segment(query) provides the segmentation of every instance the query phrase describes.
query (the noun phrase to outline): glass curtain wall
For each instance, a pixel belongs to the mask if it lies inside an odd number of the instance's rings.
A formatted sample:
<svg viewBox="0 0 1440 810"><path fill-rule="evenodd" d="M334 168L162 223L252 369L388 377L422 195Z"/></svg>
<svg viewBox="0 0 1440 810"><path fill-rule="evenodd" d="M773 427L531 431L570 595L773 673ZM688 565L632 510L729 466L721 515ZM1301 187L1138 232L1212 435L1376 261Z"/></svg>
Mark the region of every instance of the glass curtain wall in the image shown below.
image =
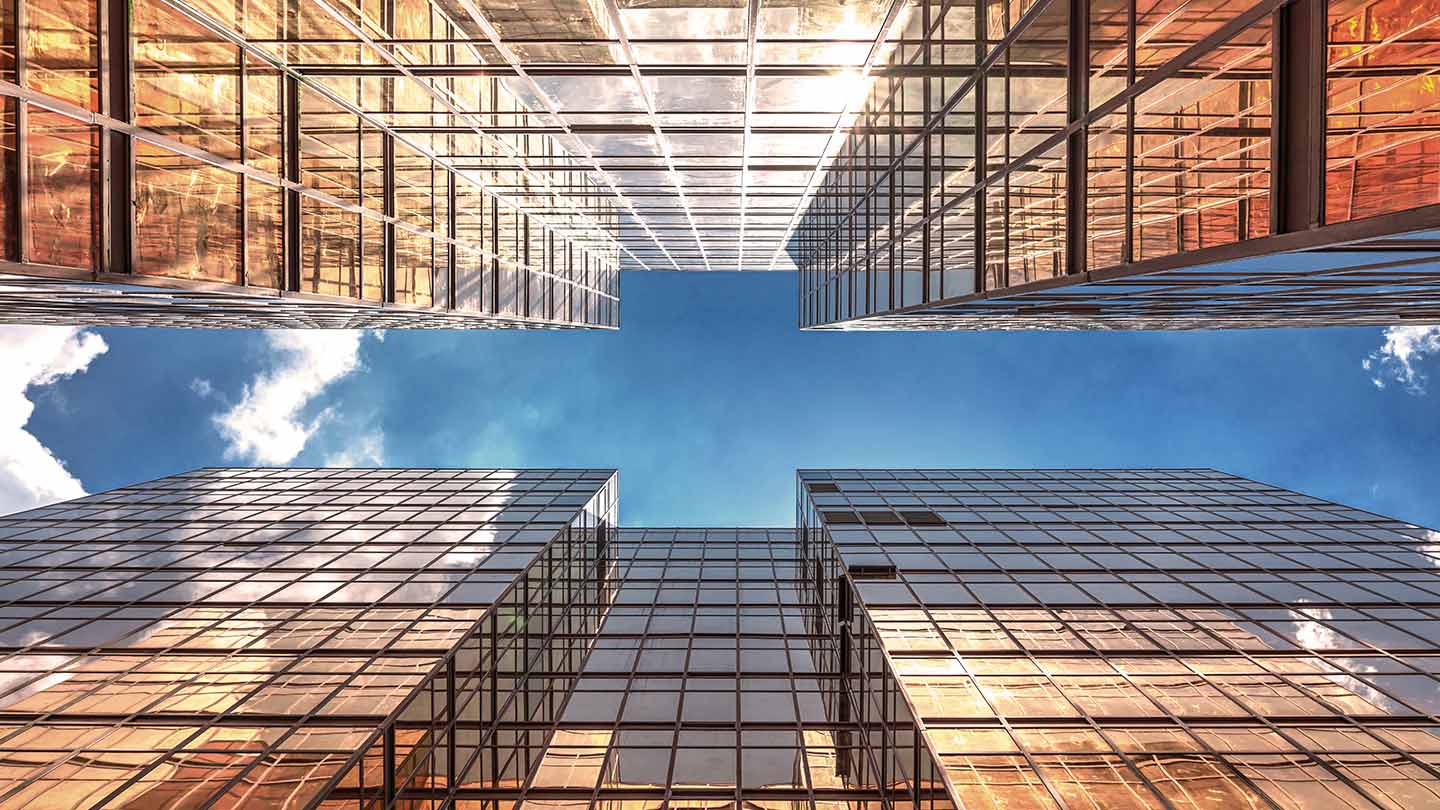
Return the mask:
<svg viewBox="0 0 1440 810"><path fill-rule="evenodd" d="M206 469L21 513L0 521L5 632L0 672L0 745L5 765L0 805L47 808L264 806L335 807L428 806L470 781L516 782L526 766L514 761L516 725L555 711L557 684L537 673L578 664L606 596L599 575L616 515L614 471Z"/></svg>
<svg viewBox="0 0 1440 810"><path fill-rule="evenodd" d="M957 805L969 808L1426 808L1440 802L1440 649L1431 630L1440 614L1437 532L1211 470L830 470L799 473L801 547L816 576L817 605L842 617L841 644L852 649L854 687L882 713L894 692L901 698L896 709L912 713Z"/></svg>
<svg viewBox="0 0 1440 810"><path fill-rule="evenodd" d="M1428 236L1412 237L1427 265L1394 271L1377 252L1360 251L1333 262L1308 257L1277 261L1279 283L1242 283L1266 267L1229 266L1231 284L1208 277L1219 261L1414 233L1440 224L1436 163L1439 53L1432 34L1440 23L1440 5L1430 3L1215 0L1047 0L1008 2L935 0L917 5L905 30L893 33L887 63L899 69L878 78L789 245L801 273L800 325L879 328L1010 328L1094 325L1180 327L1206 324L1263 325L1367 322L1394 322L1432 299L1438 274ZM1360 270L1393 272L1409 294L1395 294ZM1135 285L1086 286L1096 273ZM1136 280L1130 276L1179 267L1195 270ZM1274 114L1279 82L1283 115Z"/></svg>
<svg viewBox="0 0 1440 810"><path fill-rule="evenodd" d="M524 126L532 106L510 81L485 73L490 49L470 40L453 7L428 0L384 0L214 3L207 0L16 0L2 33L3 161L0 167L0 270L31 278L8 289L0 317L20 321L125 323L207 326L618 326L618 214L584 165L547 135ZM76 280L127 286L107 299L72 283ZM148 286L182 291L175 300L144 291Z"/></svg>

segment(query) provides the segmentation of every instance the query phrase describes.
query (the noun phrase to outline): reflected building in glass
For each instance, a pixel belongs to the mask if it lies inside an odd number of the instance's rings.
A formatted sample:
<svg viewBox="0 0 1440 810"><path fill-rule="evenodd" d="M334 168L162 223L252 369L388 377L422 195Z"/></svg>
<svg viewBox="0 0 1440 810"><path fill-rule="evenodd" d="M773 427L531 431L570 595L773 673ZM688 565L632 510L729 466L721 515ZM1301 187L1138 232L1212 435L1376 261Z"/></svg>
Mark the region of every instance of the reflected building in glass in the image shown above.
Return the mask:
<svg viewBox="0 0 1440 810"><path fill-rule="evenodd" d="M1037 0L1033 2L922 3L912 7L909 22L891 41L880 71L788 247L801 271L799 318L801 327L851 329L1193 328L1394 324L1410 319L1440 323L1440 161L1439 45L1440 6L1427 0L1203 0Z"/></svg>
<svg viewBox="0 0 1440 810"><path fill-rule="evenodd" d="M616 473L606 470L201 470L1 519L0 807L49 809L283 807L311 810L1011 810L1431 808L1440 804L1440 536L1433 531L1211 470L801 470L796 528L616 528Z"/></svg>

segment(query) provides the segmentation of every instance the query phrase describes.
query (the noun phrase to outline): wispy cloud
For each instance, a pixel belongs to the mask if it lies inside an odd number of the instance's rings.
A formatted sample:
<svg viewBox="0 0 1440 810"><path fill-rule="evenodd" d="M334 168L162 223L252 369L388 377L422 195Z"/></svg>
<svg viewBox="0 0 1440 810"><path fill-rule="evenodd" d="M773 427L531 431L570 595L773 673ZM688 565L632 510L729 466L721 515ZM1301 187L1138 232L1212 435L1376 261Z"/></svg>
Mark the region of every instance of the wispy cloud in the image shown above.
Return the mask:
<svg viewBox="0 0 1440 810"><path fill-rule="evenodd" d="M267 348L274 353L275 362L244 387L238 400L225 411L214 416L214 423L226 442L226 457L262 464L284 465L295 459L319 429L336 418L337 412L333 406L317 408L317 400L330 385L362 368L360 352L364 332L353 330L296 330L266 332ZM196 386L196 392L202 396L213 395L208 386ZM377 435L375 448L383 446L383 442Z"/></svg>
<svg viewBox="0 0 1440 810"><path fill-rule="evenodd" d="M1384 344L1362 361L1362 367L1371 373L1371 379L1375 386L1382 389L1392 382L1400 385L1411 394L1422 394L1426 391L1427 376L1418 364L1427 356L1440 353L1440 325L1405 325L1385 328Z"/></svg>
<svg viewBox="0 0 1440 810"><path fill-rule="evenodd" d="M34 404L28 396L30 387L45 386L84 371L95 358L107 351L106 342L96 333L73 327L12 326L0 328L0 515L86 494L82 485L53 453L25 428L34 410Z"/></svg>
<svg viewBox="0 0 1440 810"><path fill-rule="evenodd" d="M324 466L333 467L382 466L385 462L383 433L376 428L361 435L346 439L344 445L340 450L327 454L323 462Z"/></svg>

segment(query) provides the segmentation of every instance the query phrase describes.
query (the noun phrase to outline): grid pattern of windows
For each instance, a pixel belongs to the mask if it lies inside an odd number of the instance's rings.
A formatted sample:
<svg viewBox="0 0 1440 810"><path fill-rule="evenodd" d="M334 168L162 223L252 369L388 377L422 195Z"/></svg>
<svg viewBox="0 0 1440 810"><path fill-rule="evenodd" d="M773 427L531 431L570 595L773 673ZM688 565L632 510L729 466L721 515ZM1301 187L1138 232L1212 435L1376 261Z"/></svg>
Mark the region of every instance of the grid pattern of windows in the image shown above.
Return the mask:
<svg viewBox="0 0 1440 810"><path fill-rule="evenodd" d="M20 0L1 36L0 99L4 160L0 262L31 280L7 289L3 301L11 318L26 321L239 327L618 327L619 209L592 169L548 131L527 126L537 102L524 89L484 71L495 55L472 38L465 10L429 0L213 3L206 0ZM121 289L74 285L75 280L128 286Z"/></svg>
<svg viewBox="0 0 1440 810"><path fill-rule="evenodd" d="M1387 237L1436 227L1440 188L1437 175L1440 49L1434 44L1440 4L1368 0L1204 0L1039 0L1031 2L917 2L904 27L893 30L883 64L893 69L877 79L789 245L801 273L800 326L895 328L1215 327L1297 324L1394 322L1399 317L1435 316L1436 254L1427 234L1410 237L1415 252L1397 262L1377 249L1352 251L1337 260L1303 255L1262 271L1266 281L1209 278L1214 272L1247 273L1243 258ZM1088 285L1095 273L1137 284ZM1156 271L1203 266L1200 276Z"/></svg>
<svg viewBox="0 0 1440 810"><path fill-rule="evenodd" d="M840 622L851 687L871 702L897 688L913 712L957 802L966 807L1253 807L1320 808L1430 807L1440 803L1440 534L1422 528L1210 470L1044 471L801 471L799 517L805 557L816 572L811 601Z"/></svg>
<svg viewBox="0 0 1440 810"><path fill-rule="evenodd" d="M820 643L803 596L802 575L792 529L625 529L616 535L607 576L608 608L593 649L520 797L520 807L587 808L773 808L789 810L880 810L908 797L884 788L880 771L866 753L861 728L844 705L835 674L815 666Z"/></svg>
<svg viewBox="0 0 1440 810"><path fill-rule="evenodd" d="M403 470L205 469L0 519L0 806L45 808L254 806L307 807L329 795L332 807L377 807L409 794L442 794L463 780L450 775L490 772L505 761L495 747L513 748L497 725L532 709L525 698L537 659L579 662L598 615L598 570L615 517L616 474L605 470Z"/></svg>

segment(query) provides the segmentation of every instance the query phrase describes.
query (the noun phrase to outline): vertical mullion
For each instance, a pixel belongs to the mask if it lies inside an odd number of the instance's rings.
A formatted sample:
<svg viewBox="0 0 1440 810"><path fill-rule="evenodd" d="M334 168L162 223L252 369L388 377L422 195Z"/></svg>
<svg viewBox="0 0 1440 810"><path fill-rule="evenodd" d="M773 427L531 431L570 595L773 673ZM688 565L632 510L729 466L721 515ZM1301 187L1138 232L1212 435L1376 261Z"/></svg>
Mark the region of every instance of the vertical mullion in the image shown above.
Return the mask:
<svg viewBox="0 0 1440 810"><path fill-rule="evenodd" d="M101 173L101 201L100 240L93 269L97 278L100 272L130 273L133 269L133 221L131 203L134 174L133 142L130 136L107 129L101 133L102 148L99 156ZM130 10L128 0L108 0L102 8L98 9L100 30L99 67L101 112L127 123L132 120L132 61L130 27Z"/></svg>
<svg viewBox="0 0 1440 810"><path fill-rule="evenodd" d="M1126 90L1127 98L1124 105L1125 123L1124 135L1125 141L1123 204L1124 208L1121 262L1127 264L1135 260L1134 228L1135 190L1135 97L1129 92L1136 82L1137 71L1136 62L1137 55L1136 40L1137 16L1136 3L1127 3L1126 47L1127 51L1126 65Z"/></svg>
<svg viewBox="0 0 1440 810"><path fill-rule="evenodd" d="M447 231L449 239L447 243L445 272L448 278L445 308L451 310L456 309L457 271L458 256L457 213L456 209L457 193L457 178L454 172L446 170L447 216Z"/></svg>
<svg viewBox="0 0 1440 810"><path fill-rule="evenodd" d="M920 191L922 198L922 222L921 243L922 301L927 302L939 297L939 290L932 290L930 282L931 276L931 201L932 143L934 139L931 134L922 134L922 176ZM931 122L931 17L932 2L925 0L922 9L922 41L920 47L922 64L925 69L921 84L922 94L922 133Z"/></svg>
<svg viewBox="0 0 1440 810"><path fill-rule="evenodd" d="M285 278L281 289L288 291L299 291L302 277L301 200L299 192L294 188L287 188L284 193L285 211L283 230L283 249L285 261ZM285 178L288 182L296 184L300 183L300 87L297 78L286 72L282 80L285 94L282 117L284 128L284 152L283 167Z"/></svg>
<svg viewBox="0 0 1440 810"><path fill-rule="evenodd" d="M246 89L248 81L248 58L244 49L236 48L238 74L236 111L238 124L237 139L239 161L243 164L247 162L247 130ZM248 205L248 187L251 181L243 175L237 175L235 179L238 186L237 232L240 236L238 256L239 282L243 287L249 285L246 241L246 233ZM237 0L237 10L243 14L243 0Z"/></svg>
<svg viewBox="0 0 1440 810"><path fill-rule="evenodd" d="M975 250L973 291L978 295L985 292L987 288L988 241L986 224L988 189L983 185L986 175L986 143L988 139L987 100L988 70L977 73L975 81L973 112L974 182L978 189L974 196L974 228ZM975 17L974 30L975 44L974 59L977 66L981 64L986 53L986 37L985 0L975 0Z"/></svg>
<svg viewBox="0 0 1440 810"><path fill-rule="evenodd" d="M1087 270L1088 166L1088 126L1086 122L1089 110L1090 56L1089 35L1090 27L1090 0L1066 0L1069 4L1069 37L1067 107L1067 125L1074 127L1067 140L1066 175L1066 260L1065 274L1081 274Z"/></svg>
<svg viewBox="0 0 1440 810"><path fill-rule="evenodd" d="M394 136L387 132L382 135L383 212L386 218L384 222L384 247L382 267L382 302L391 303L395 301L397 264L396 201L397 194L396 173L396 158Z"/></svg>
<svg viewBox="0 0 1440 810"><path fill-rule="evenodd" d="M20 262L28 261L30 238L26 208L28 197L28 172L27 145L28 111L26 102L16 99L5 103L14 105L14 171L15 183L10 191L10 209L9 220L6 225L14 228L15 242L15 254L13 258ZM14 36L10 40L16 43L14 55L15 81L19 87L27 86L25 49L20 34L26 27L26 0L7 0L13 3Z"/></svg>
<svg viewBox="0 0 1440 810"><path fill-rule="evenodd" d="M1319 0L1297 0L1279 7L1272 15L1273 24L1271 140L1271 231L1277 233L1308 230L1319 226L1323 220L1324 206L1326 71L1325 63L1327 30L1325 4Z"/></svg>

